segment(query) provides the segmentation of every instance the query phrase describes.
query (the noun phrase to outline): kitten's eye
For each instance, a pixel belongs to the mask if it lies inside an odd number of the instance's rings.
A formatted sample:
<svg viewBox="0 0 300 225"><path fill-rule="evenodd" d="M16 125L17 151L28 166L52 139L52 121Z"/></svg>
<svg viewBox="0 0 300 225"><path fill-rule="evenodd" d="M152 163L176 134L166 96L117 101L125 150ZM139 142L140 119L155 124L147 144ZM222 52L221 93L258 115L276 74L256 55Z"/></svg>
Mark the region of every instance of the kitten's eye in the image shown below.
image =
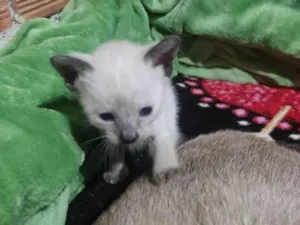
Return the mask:
<svg viewBox="0 0 300 225"><path fill-rule="evenodd" d="M140 116L149 116L147 115L151 114L152 110L152 107L148 106L149 107L145 107L140 110Z"/></svg>
<svg viewBox="0 0 300 225"><path fill-rule="evenodd" d="M103 113L99 115L102 120L107 121L113 121L114 119L114 117L112 113Z"/></svg>

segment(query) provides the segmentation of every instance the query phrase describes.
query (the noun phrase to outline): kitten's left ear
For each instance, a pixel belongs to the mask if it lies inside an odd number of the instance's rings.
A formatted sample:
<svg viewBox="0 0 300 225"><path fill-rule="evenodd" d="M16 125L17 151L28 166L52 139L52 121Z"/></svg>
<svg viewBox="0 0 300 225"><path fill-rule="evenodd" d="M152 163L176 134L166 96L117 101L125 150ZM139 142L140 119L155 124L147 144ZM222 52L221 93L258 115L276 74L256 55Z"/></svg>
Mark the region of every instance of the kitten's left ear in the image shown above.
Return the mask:
<svg viewBox="0 0 300 225"><path fill-rule="evenodd" d="M146 53L144 58L148 61L148 60L152 61L154 67L160 65L164 67L166 75L170 76L172 72L172 62L178 51L180 44L180 37L175 35L169 35L171 36L167 36L161 41L153 47Z"/></svg>

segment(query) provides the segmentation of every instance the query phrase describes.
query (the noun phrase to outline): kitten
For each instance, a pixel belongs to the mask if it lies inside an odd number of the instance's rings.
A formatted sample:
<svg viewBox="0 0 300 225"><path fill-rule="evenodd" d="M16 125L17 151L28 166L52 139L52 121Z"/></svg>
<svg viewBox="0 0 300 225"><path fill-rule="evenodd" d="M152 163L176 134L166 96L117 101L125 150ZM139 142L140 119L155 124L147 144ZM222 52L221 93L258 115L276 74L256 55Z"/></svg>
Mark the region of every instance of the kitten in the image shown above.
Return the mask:
<svg viewBox="0 0 300 225"><path fill-rule="evenodd" d="M128 172L124 159L124 153L125 149L138 150L148 143L154 158L152 175L153 181L159 183L178 168L178 163L176 147L179 137L177 121L177 102L170 78L172 70L172 61L178 50L181 39L177 36L169 36L159 42L146 45L141 45L126 41L112 41L102 45L93 54L86 54L78 53L70 55L58 55L51 58L52 65L63 78L68 88L76 95L84 110L91 124L102 132L108 144L107 149L111 154L109 171L104 173L105 182L115 183L123 179Z"/></svg>
<svg viewBox="0 0 300 225"><path fill-rule="evenodd" d="M179 172L168 182L160 186L149 185L145 178L141 178L132 183L124 194L109 207L93 225L156 225L160 224L167 225L231 225L235 224L254 225L300 225L300 181L299 177L300 171L300 154L278 145L273 141L266 140L249 133L244 133L237 131L220 131L213 134L200 136L183 144L179 149L179 155L182 166Z"/></svg>

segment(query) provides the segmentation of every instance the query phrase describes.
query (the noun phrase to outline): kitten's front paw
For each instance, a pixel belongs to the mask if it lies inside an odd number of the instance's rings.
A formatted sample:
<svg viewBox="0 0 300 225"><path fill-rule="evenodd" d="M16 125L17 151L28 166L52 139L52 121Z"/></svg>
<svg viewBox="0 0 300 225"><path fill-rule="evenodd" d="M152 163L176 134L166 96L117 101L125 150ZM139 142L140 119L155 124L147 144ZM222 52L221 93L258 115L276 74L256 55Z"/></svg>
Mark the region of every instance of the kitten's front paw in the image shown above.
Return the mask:
<svg viewBox="0 0 300 225"><path fill-rule="evenodd" d="M103 174L103 178L106 183L112 184L116 184L121 182L128 176L129 172L127 167L125 165L124 168L121 170L112 170L108 171Z"/></svg>
<svg viewBox="0 0 300 225"><path fill-rule="evenodd" d="M178 172L179 168L179 163L176 154L169 154L169 157L167 158L160 156L161 157L156 157L154 162L153 169L150 179L150 180L152 183L157 185L167 181L175 174Z"/></svg>
<svg viewBox="0 0 300 225"><path fill-rule="evenodd" d="M150 178L150 182L154 184L155 185L160 185L162 183L166 182L170 179L177 173L178 173L179 169L177 168L174 168L167 170L157 173L153 172Z"/></svg>

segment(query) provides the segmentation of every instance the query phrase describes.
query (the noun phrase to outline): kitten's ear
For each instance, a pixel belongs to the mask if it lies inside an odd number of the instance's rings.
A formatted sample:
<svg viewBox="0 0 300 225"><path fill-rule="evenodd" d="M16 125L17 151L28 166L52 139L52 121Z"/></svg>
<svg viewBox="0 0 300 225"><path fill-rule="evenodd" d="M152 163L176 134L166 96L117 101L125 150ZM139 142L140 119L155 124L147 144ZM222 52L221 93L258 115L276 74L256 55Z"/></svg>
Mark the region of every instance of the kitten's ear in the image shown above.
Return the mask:
<svg viewBox="0 0 300 225"><path fill-rule="evenodd" d="M169 35L171 36L167 36L161 41L149 50L145 55L145 60L149 60L152 61L154 67L155 66L162 65L165 69L166 75L170 77L172 70L172 62L178 51L180 44L180 37L175 35Z"/></svg>
<svg viewBox="0 0 300 225"><path fill-rule="evenodd" d="M50 61L52 65L56 70L62 77L69 88L74 88L74 83L77 79L79 76L83 75L83 73L89 70L92 70L92 66L85 60L80 58L84 58L83 57L71 56L63 55L57 55L50 58Z"/></svg>

